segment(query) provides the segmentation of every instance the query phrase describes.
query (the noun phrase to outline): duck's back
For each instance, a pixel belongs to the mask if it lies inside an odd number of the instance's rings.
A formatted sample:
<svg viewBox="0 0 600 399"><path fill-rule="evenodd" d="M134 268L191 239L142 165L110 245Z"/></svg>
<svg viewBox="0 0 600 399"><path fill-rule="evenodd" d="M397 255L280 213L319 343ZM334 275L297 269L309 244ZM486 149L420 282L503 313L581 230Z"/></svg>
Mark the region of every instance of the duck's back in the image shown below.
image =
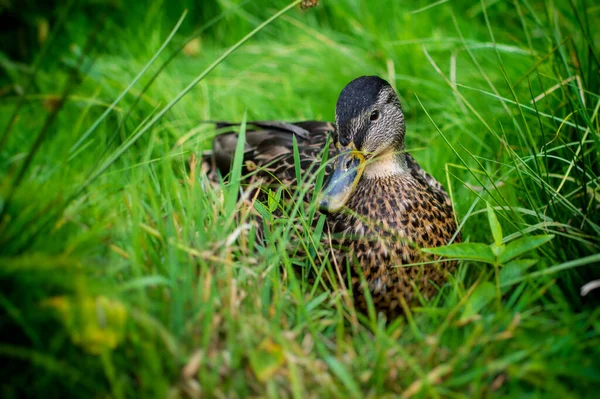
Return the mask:
<svg viewBox="0 0 600 399"><path fill-rule="evenodd" d="M290 188L297 186L295 161L294 156L294 140L298 149L300 172L307 184L313 184L309 176L317 171L325 150L331 158L334 154L334 146L328 146L328 138L335 128L330 122L310 121L291 123L268 121L248 122L245 133L244 162L243 168L245 173L250 173L256 171L255 175L261 179L264 185L282 186ZM222 175L228 174L234 157L238 139L239 124L220 122L216 126L222 133L215 137L211 160Z"/></svg>

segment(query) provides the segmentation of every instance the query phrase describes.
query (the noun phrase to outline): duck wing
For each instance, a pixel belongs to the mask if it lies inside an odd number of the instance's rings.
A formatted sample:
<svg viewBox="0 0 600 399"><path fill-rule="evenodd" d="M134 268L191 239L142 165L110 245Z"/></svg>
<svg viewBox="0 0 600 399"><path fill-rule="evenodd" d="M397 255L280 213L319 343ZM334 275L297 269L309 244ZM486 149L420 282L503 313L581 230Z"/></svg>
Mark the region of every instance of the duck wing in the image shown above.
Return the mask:
<svg viewBox="0 0 600 399"><path fill-rule="evenodd" d="M324 151L328 151L328 156L333 158L335 151L333 146L327 146L329 135L334 132L334 125L328 122L314 121L307 121L291 123L276 121L253 121L246 124L244 152L244 174L249 173L256 169L256 173L266 185L284 185L289 187L296 185L296 172L294 160L294 137L297 143L300 162L300 171L302 175L314 173L318 170ZM216 122L216 128L223 132L214 138L213 149L208 155L212 160L213 166L224 176L229 174L238 141L239 123L223 122Z"/></svg>
<svg viewBox="0 0 600 399"><path fill-rule="evenodd" d="M406 153L406 157L407 165L409 169L412 176L417 180L433 194L440 204L451 205L450 199L447 193L441 183L437 181L434 177L427 173L409 153Z"/></svg>
<svg viewBox="0 0 600 399"><path fill-rule="evenodd" d="M443 214L448 215L447 219L442 221L445 223L449 221L452 231L456 231L456 222L454 219L454 212L451 199L440 182L439 182L432 176L424 170L410 154L406 153L407 166L408 166L411 174L416 180L434 196L435 200L439 203L440 207L444 209ZM457 243L462 241L462 236L460 231L456 236L453 242Z"/></svg>

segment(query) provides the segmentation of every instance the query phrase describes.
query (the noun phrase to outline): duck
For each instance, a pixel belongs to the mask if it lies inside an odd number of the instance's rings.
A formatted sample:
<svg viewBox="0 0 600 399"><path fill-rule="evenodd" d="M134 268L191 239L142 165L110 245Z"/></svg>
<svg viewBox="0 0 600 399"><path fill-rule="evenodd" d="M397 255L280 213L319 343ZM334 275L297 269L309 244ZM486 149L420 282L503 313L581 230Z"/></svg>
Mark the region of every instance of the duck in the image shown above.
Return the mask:
<svg viewBox="0 0 600 399"><path fill-rule="evenodd" d="M420 250L462 241L451 200L441 183L424 170L405 148L406 123L398 94L387 81L377 76L361 76L351 81L342 90L336 103L335 123L323 121L303 121L299 122L265 121L247 122L244 149L244 168L263 188L296 187L299 183L310 192L319 189L317 197L319 213L324 214L331 261L345 281L350 281L353 299L357 309L366 313L369 301L364 293L368 291L376 311L395 317L420 300L433 297L457 268L456 261L436 259ZM208 155L212 176L226 176L230 171L238 139L237 123L217 122L220 133L214 137L212 150ZM320 169L325 169L325 183L319 188L314 177ZM302 178L298 181L294 158L295 144Z"/></svg>

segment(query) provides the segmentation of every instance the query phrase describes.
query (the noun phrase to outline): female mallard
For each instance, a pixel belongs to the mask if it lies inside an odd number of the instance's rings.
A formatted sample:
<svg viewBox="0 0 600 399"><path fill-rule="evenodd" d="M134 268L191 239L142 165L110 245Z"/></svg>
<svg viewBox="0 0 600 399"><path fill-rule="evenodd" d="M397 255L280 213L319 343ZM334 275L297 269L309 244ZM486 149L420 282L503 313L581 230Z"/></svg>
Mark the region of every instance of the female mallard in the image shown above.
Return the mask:
<svg viewBox="0 0 600 399"><path fill-rule="evenodd" d="M327 214L326 221L334 241L333 259L343 276L347 269L351 270L354 294L358 308L364 309L367 305L360 286L360 274L364 276L377 310L390 314L401 313L401 299L412 303L416 289L428 298L446 279L446 274L455 268L456 263L452 262L415 266L404 266L413 263L423 263L432 259L419 248L445 245L450 242L457 229L450 200L442 185L424 171L405 149L405 121L397 94L385 80L374 76L363 76L352 81L342 91L336 104L336 126L326 122L302 122L290 124L279 122L253 122L246 132L245 162L257 168L258 175L266 185L294 186L296 182L293 151L293 136L297 142L302 173L315 173L323 151L327 145L329 133L333 133L333 143L327 149L333 161L320 201L320 210ZM236 133L230 132L216 137L214 142L213 161L223 174L228 173L237 140ZM302 179L310 183L314 179ZM234 124L220 124L224 127ZM461 240L458 234L455 241Z"/></svg>

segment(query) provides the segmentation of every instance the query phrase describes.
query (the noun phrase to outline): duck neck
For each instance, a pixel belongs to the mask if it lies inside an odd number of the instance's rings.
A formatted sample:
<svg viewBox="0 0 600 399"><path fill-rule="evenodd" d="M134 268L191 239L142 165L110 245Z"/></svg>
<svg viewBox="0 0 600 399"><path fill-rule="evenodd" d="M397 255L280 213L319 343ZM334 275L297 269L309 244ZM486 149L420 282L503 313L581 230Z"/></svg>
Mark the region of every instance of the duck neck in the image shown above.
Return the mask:
<svg viewBox="0 0 600 399"><path fill-rule="evenodd" d="M372 159L368 160L363 173L363 177L367 179L371 179L386 178L403 174L408 170L405 152L403 149L394 149L392 150L387 150Z"/></svg>

